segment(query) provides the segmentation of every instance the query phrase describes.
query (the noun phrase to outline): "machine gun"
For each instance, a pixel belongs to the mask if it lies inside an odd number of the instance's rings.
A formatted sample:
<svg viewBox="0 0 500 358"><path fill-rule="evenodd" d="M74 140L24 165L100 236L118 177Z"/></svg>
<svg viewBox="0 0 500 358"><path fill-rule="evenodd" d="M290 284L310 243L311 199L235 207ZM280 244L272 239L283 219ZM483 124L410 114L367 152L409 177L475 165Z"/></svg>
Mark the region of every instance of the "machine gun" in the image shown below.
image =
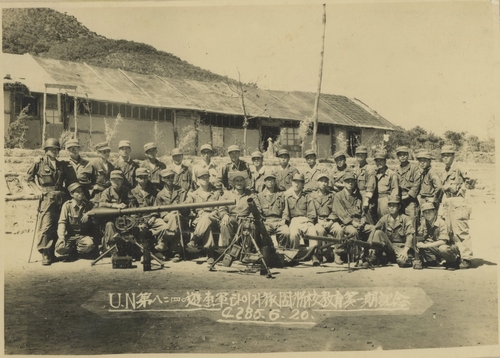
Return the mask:
<svg viewBox="0 0 500 358"><path fill-rule="evenodd" d="M347 254L348 260L348 272L351 273L350 262L350 251L359 246L359 247L377 249L381 250L385 249L386 245L385 243L373 242L366 242L361 240L353 239L341 239L323 236L304 235L304 239L322 241L327 242L329 246L337 244L342 244L347 247L348 255Z"/></svg>
<svg viewBox="0 0 500 358"><path fill-rule="evenodd" d="M235 199L226 201L212 201L201 203L195 203L177 204L152 207L130 208L121 209L100 207L94 209L88 212L87 215L98 219L114 220L115 227L120 234L117 236L119 241L90 264L94 265L114 249L118 252L112 260L114 268L120 268L131 267L132 258L125 253L127 244L131 244L140 248L143 253L143 263L145 271L151 271L151 257L163 267L163 263L149 252L149 244L147 238L147 214L159 214L163 212L221 206L228 205L236 205ZM137 237L141 243L137 243Z"/></svg>

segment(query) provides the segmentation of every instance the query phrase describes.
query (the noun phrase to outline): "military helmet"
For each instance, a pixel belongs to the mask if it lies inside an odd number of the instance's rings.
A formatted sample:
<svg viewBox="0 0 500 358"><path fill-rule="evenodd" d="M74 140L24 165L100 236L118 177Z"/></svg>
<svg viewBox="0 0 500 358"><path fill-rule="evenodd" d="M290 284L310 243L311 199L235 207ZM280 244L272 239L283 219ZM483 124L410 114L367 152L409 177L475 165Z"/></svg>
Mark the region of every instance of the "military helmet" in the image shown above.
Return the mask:
<svg viewBox="0 0 500 358"><path fill-rule="evenodd" d="M45 142L43 148L44 150L48 148L55 148L59 150L60 150L60 143L58 139L54 138L48 138Z"/></svg>

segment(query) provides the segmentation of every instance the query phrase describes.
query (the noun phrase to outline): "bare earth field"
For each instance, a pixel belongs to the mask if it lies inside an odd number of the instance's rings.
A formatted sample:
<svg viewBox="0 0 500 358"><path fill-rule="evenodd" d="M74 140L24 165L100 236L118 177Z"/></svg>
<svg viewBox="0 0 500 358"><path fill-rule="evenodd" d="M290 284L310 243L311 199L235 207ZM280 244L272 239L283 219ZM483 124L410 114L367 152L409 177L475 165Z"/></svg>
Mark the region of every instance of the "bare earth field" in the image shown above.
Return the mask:
<svg viewBox="0 0 500 358"><path fill-rule="evenodd" d="M206 264L199 265L194 262L167 263L164 269L143 273L140 263L137 268L124 270L112 269L108 258L92 267L87 259L70 263L58 262L49 267L42 267L40 255L35 252L32 257L40 262L28 264L32 233L7 234L4 239L5 287L5 354L108 354L131 353L244 353L387 350L450 347L479 347L498 344L498 326L497 271L499 240L495 231L495 204L479 201L474 204L470 225L474 240L476 258L473 269L452 271L436 268L420 271L392 266L346 273L348 268L331 263L314 269L308 261L296 267L272 270L276 278L269 279L256 273L242 273L237 270L208 271ZM158 314L133 313L121 319L94 313L83 307L98 291L119 292L160 290L164 292L216 289L239 290L259 289L354 288L359 287L419 287L432 301L432 305L420 315L389 314L385 315L346 314L326 318L309 329L271 325L252 325L219 323L196 312L189 316L168 317ZM16 216L29 225L29 211L18 206Z"/></svg>

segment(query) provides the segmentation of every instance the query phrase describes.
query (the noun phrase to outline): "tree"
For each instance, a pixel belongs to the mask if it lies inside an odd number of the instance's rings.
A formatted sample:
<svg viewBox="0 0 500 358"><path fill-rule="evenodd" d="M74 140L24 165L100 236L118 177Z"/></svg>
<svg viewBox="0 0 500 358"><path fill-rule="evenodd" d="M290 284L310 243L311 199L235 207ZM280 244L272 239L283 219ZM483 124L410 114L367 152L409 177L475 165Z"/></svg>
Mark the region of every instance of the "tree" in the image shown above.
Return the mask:
<svg viewBox="0 0 500 358"><path fill-rule="evenodd" d="M458 132L447 130L444 134L444 136L447 142L452 145L457 149L455 150L460 150L463 145L464 145L466 132Z"/></svg>

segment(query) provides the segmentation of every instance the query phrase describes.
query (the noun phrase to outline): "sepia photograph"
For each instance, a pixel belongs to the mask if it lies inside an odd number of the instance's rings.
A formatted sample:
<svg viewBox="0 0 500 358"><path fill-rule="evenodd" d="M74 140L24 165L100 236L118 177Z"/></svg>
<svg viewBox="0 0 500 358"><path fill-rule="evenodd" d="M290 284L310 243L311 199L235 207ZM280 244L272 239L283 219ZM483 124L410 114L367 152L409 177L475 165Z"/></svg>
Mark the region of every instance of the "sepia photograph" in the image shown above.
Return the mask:
<svg viewBox="0 0 500 358"><path fill-rule="evenodd" d="M500 357L499 337L498 276L499 251L496 150L500 113L500 24L498 0L444 1L213 1L2 2L3 142L3 323L4 355L88 355L133 354L205 355L334 354L353 356Z"/></svg>

